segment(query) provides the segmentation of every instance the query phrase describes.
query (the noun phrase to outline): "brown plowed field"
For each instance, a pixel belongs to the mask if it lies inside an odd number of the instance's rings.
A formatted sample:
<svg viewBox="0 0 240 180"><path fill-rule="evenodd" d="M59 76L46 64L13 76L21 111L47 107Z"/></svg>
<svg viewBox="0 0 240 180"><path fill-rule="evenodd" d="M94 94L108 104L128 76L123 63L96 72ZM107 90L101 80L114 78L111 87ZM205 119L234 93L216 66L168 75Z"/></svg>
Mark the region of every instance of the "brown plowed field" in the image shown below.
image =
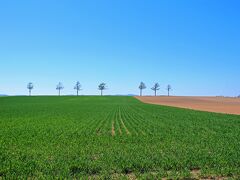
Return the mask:
<svg viewBox="0 0 240 180"><path fill-rule="evenodd" d="M151 96L147 96L141 97L137 96L136 98L145 103L155 104L171 106L191 109L205 111L223 113L232 114L236 114L240 115L240 98L235 98L215 97L201 97L181 96L169 96L171 97L163 96L156 96L158 97Z"/></svg>

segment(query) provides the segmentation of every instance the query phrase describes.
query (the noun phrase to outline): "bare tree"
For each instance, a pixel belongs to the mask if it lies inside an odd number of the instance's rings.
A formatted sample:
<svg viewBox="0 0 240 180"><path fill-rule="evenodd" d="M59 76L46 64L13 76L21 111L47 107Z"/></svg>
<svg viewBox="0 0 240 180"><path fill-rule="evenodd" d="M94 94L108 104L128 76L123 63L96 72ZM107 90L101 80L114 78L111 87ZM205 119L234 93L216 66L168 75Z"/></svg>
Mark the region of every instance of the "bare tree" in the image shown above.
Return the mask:
<svg viewBox="0 0 240 180"><path fill-rule="evenodd" d="M140 96L142 96L142 90L147 88L146 87L146 86L142 81L139 86L140 92Z"/></svg>
<svg viewBox="0 0 240 180"><path fill-rule="evenodd" d="M34 87L33 83L31 82L30 81L27 85L27 89L29 90L29 96L31 96L31 92Z"/></svg>
<svg viewBox="0 0 240 180"><path fill-rule="evenodd" d="M172 89L171 85L167 85L168 97L169 95L170 90L172 90Z"/></svg>
<svg viewBox="0 0 240 180"><path fill-rule="evenodd" d="M155 83L153 87L151 88L154 92L156 97L157 94L157 91L160 90L160 86L159 83Z"/></svg>
<svg viewBox="0 0 240 180"><path fill-rule="evenodd" d="M106 83L101 83L98 87L98 88L101 92L101 97L103 94L103 90L106 90L107 88Z"/></svg>
<svg viewBox="0 0 240 180"><path fill-rule="evenodd" d="M77 97L79 95L79 91L83 89L80 88L82 87L79 81L77 81L76 86L75 84L74 88L77 92Z"/></svg>
<svg viewBox="0 0 240 180"><path fill-rule="evenodd" d="M56 87L56 90L58 90L58 94L60 97L61 90L65 88L64 87L62 83L60 82L59 82Z"/></svg>

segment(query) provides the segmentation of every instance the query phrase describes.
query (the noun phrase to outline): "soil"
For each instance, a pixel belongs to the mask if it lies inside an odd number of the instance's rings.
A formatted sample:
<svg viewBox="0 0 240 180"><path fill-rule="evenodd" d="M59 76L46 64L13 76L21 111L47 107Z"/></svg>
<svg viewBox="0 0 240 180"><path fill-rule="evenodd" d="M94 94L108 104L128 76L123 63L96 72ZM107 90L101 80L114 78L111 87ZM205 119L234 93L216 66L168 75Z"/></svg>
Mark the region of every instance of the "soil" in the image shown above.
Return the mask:
<svg viewBox="0 0 240 180"><path fill-rule="evenodd" d="M115 136L115 133L114 122L112 122L112 131L111 132L112 136Z"/></svg>
<svg viewBox="0 0 240 180"><path fill-rule="evenodd" d="M222 113L231 114L235 114L240 115L240 98L217 97L202 97L194 96L196 97L190 96L156 96L158 97L150 96L145 96L139 97L138 95L136 98L145 103L156 104L176 107L185 108L204 111Z"/></svg>

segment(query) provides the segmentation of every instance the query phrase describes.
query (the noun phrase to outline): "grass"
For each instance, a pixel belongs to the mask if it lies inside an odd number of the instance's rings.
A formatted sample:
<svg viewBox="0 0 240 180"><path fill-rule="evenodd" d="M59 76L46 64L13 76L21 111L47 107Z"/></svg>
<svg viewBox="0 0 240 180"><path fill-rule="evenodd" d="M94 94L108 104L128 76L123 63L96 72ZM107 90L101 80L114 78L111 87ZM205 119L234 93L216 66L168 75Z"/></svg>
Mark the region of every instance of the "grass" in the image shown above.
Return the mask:
<svg viewBox="0 0 240 180"><path fill-rule="evenodd" d="M162 106L145 104L131 97L92 97L85 96L81 97L0 97L0 178L14 179L19 178L113 178L127 178L131 179L140 178L188 178L221 177L240 178L240 116L211 113Z"/></svg>

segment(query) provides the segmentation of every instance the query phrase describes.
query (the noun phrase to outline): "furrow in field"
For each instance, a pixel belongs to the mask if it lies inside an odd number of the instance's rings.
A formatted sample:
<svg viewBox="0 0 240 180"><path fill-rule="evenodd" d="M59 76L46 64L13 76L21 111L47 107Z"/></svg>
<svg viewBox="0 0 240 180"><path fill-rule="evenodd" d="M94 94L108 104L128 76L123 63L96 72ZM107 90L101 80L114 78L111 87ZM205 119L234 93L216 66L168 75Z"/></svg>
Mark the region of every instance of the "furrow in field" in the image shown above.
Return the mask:
<svg viewBox="0 0 240 180"><path fill-rule="evenodd" d="M152 131L149 131L149 128L146 128L144 122L140 119L139 118L135 118L134 115L134 113L132 113L131 108L132 107L129 107L125 114L127 118L131 120L134 125L135 128L138 133L139 134L146 135L148 132L148 134ZM144 127L143 125L144 124Z"/></svg>
<svg viewBox="0 0 240 180"><path fill-rule="evenodd" d="M112 121L112 125L111 132L112 136L118 135L117 134L117 118L116 120L117 114L117 110L116 108L112 114L112 118L111 116Z"/></svg>
<svg viewBox="0 0 240 180"><path fill-rule="evenodd" d="M139 129L135 126L138 124L134 124L136 123L129 117L127 113L129 109L130 108L124 108L123 106L122 111L122 115L123 119L127 120L126 121L129 125L129 126L133 132L132 134L134 134L138 135L139 133L137 129Z"/></svg>
<svg viewBox="0 0 240 180"><path fill-rule="evenodd" d="M147 134L143 131L145 130L147 129L145 127L144 130L143 129L144 125L145 126L144 124L145 123L140 120L135 118L134 118L132 113L129 112L131 112L131 108L130 107L126 109L125 112L125 116L127 120L128 118L131 123L134 130L136 131L137 135L143 134L141 135L145 135Z"/></svg>
<svg viewBox="0 0 240 180"><path fill-rule="evenodd" d="M112 124L112 131L111 132L112 136L115 136L115 126L114 128L115 121L113 119Z"/></svg>
<svg viewBox="0 0 240 180"><path fill-rule="evenodd" d="M102 114L97 111L96 107L95 109L91 109L91 111L90 116L86 117L82 120L85 125L85 132L87 133L91 133L95 131L95 127L97 123L95 122L98 122L101 118L102 120ZM94 114L91 112L97 112L96 111L99 113L95 113L94 117L92 114ZM98 114L100 115L97 115Z"/></svg>
<svg viewBox="0 0 240 180"><path fill-rule="evenodd" d="M152 117L153 120L164 119L162 118L167 117L166 114L167 116L166 112L164 115L163 113L159 114L158 111L159 113L159 108L151 109L153 108L146 110L147 107L144 108L139 106L135 106L137 107L133 107L138 111L140 111L140 112L145 114L151 117Z"/></svg>
<svg viewBox="0 0 240 180"><path fill-rule="evenodd" d="M116 123L115 122L116 126L116 130L120 136L121 134L122 136L122 132L121 127L119 121L118 110L119 106L116 110L114 118Z"/></svg>
<svg viewBox="0 0 240 180"><path fill-rule="evenodd" d="M130 112L135 120L136 118L137 122L138 120L140 124L144 124L144 127L145 131L148 131L148 134L153 134L155 133L156 125L157 124L153 124L152 119L152 117L150 117L147 115L135 110L134 107L133 108L132 107L130 111L129 109L129 114Z"/></svg>
<svg viewBox="0 0 240 180"><path fill-rule="evenodd" d="M149 128L150 130L151 128L151 134L158 134L160 133L159 129L162 128L162 124L160 120L161 119L154 119L153 115L148 113L146 113L140 109L136 108L138 107L133 107L131 110L136 113L134 113L135 118L141 119Z"/></svg>
<svg viewBox="0 0 240 180"><path fill-rule="evenodd" d="M86 119L87 123L86 121L87 124L87 127L89 131L95 131L96 127L96 126L99 122L102 118L103 120L103 117L101 113L98 112L93 115L90 115L93 117L90 119ZM92 112L97 112L95 111L94 111Z"/></svg>
<svg viewBox="0 0 240 180"><path fill-rule="evenodd" d="M89 132L89 129L90 131L92 124L93 126L94 120L94 119L98 118L96 116L92 116L91 113L87 112L89 113L84 113L84 115L82 117L78 118L78 121L81 122L81 128L77 130L79 131L82 132Z"/></svg>
<svg viewBox="0 0 240 180"><path fill-rule="evenodd" d="M131 134L127 127L126 126L122 117L122 113L121 115L122 111L121 113L121 108L119 108L119 119L122 126L125 130L126 134L129 135Z"/></svg>
<svg viewBox="0 0 240 180"><path fill-rule="evenodd" d="M94 123L96 123L96 127L95 130L98 135L100 135L102 132L103 128L101 127L103 127L105 122L106 122L108 118L111 114L111 112L110 110L107 114L105 111L105 114L103 118L99 118L98 116L98 120L100 121L96 122Z"/></svg>
<svg viewBox="0 0 240 180"><path fill-rule="evenodd" d="M101 125L100 130L104 135L109 135L110 134L111 136L111 131L109 131L109 127L112 127L112 121L113 119L114 111L111 111L107 117L105 118L107 119L104 119Z"/></svg>

